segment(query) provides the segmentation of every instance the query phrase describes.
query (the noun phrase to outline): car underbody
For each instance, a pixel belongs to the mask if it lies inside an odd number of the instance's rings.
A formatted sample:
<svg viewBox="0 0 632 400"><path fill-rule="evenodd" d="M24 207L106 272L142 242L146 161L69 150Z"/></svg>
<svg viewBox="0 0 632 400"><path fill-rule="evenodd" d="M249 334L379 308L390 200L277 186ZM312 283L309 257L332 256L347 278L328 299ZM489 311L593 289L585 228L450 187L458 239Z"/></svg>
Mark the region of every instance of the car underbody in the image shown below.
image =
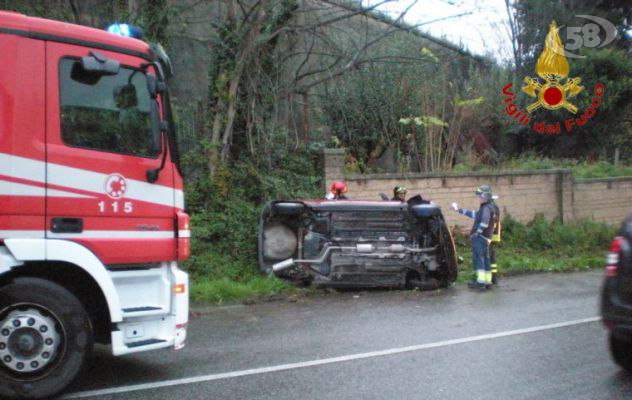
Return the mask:
<svg viewBox="0 0 632 400"><path fill-rule="evenodd" d="M268 203L262 211L259 234L259 264L262 272L270 273L295 283L312 284L323 287L349 288L358 287L415 287L429 289L449 286L457 278L457 257L451 234L445 223L439 207L418 197L407 203L391 201L318 200L308 201L276 201Z"/></svg>

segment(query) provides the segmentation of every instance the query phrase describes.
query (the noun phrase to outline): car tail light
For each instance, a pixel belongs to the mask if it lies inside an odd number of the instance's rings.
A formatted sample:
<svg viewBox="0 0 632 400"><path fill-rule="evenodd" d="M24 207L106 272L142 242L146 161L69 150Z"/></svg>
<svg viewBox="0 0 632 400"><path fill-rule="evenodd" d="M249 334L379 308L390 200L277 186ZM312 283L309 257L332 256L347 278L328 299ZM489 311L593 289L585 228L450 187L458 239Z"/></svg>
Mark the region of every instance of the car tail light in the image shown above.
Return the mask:
<svg viewBox="0 0 632 400"><path fill-rule="evenodd" d="M607 256L606 263L606 277L615 277L618 271L619 255L621 251L621 245L623 238L619 236L614 238L613 242L611 244L609 252Z"/></svg>

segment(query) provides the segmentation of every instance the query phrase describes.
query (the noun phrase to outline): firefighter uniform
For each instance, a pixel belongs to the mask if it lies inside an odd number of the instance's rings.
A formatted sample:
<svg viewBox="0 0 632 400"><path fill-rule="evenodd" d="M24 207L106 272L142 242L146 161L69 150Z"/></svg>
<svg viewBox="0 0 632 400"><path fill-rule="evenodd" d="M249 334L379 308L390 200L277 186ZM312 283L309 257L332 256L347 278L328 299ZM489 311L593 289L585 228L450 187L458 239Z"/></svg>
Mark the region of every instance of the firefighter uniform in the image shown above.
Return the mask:
<svg viewBox="0 0 632 400"><path fill-rule="evenodd" d="M490 288L492 284L492 276L491 263L489 251L489 244L491 243L497 219L497 208L493 202L491 189L488 185L483 185L477 189L476 194L481 200L481 204L479 210L470 210L458 207L457 203L453 203L453 208L461 214L474 219L474 223L470 232L470 238L472 246L472 257L473 265L476 275L476 279L468 284L469 287L481 289Z"/></svg>
<svg viewBox="0 0 632 400"><path fill-rule="evenodd" d="M496 253L495 248L497 243L501 242L501 226L500 209L495 201L499 196L492 196L492 200L491 203L495 210L495 221L494 228L491 241L489 247L490 259L492 275L492 284L498 284L498 269L496 257Z"/></svg>

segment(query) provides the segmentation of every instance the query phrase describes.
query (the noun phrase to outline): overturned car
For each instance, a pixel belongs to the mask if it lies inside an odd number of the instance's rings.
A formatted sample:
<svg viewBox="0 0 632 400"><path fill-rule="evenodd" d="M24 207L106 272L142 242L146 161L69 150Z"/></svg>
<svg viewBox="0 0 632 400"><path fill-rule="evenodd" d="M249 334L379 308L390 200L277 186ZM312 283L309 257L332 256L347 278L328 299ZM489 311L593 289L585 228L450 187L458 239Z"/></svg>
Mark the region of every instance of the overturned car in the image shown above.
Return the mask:
<svg viewBox="0 0 632 400"><path fill-rule="evenodd" d="M359 287L415 287L429 289L448 286L457 279L457 257L453 240L439 207L417 196L404 203L392 201L320 200L288 201L274 201L267 204L262 211L259 230L259 265L262 272L269 273L296 283L342 288Z"/></svg>

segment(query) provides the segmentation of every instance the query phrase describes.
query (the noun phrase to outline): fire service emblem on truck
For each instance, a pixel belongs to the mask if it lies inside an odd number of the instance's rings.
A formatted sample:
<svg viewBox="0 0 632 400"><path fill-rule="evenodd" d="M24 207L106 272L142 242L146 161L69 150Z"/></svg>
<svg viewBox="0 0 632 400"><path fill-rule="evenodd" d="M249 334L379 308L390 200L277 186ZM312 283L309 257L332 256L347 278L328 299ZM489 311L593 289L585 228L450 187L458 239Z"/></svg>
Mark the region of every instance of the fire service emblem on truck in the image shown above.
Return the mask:
<svg viewBox="0 0 632 400"><path fill-rule="evenodd" d="M106 179L105 186L105 190L108 196L114 199L122 198L125 194L127 189L127 183L124 177L119 174L112 174Z"/></svg>

